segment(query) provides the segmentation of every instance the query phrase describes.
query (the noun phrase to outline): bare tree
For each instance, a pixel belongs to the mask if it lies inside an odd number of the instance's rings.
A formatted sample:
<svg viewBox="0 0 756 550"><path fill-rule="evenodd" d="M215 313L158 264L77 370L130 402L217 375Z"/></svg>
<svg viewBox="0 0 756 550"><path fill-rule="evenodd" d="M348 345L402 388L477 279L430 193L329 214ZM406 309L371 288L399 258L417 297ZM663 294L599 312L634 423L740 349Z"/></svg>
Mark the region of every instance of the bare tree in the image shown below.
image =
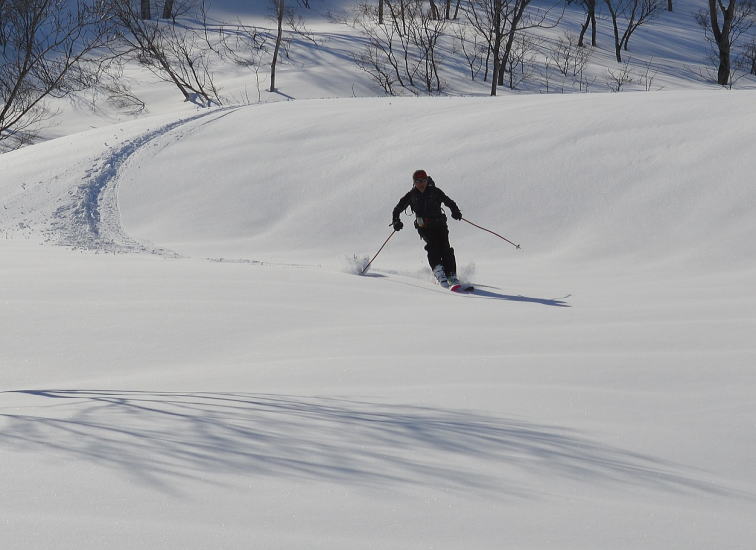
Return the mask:
<svg viewBox="0 0 756 550"><path fill-rule="evenodd" d="M215 53L213 49L207 47L207 41L201 38L201 34L179 26L175 21L150 21L142 19L129 0L111 0L110 8L117 18L120 48L117 53L121 55L134 56L158 77L175 85L183 95L185 100L207 106L221 103L219 92L214 83L209 56Z"/></svg>
<svg viewBox="0 0 756 550"><path fill-rule="evenodd" d="M653 62L653 58L652 58L644 64L644 70L640 77L640 83L643 84L645 91L651 91L653 86L654 81L657 75L657 71L652 69Z"/></svg>
<svg viewBox="0 0 756 550"><path fill-rule="evenodd" d="M380 17L376 8L369 4L360 4L351 24L360 29L367 39L367 45L359 52L353 58L358 67L366 72L390 95L398 94L401 89L413 94L424 93L437 93L442 90L444 83L440 75L438 53L438 42L444 34L448 22L444 19L437 17L432 10L426 10L423 0L385 0L385 24L379 24Z"/></svg>
<svg viewBox="0 0 756 550"><path fill-rule="evenodd" d="M592 54L592 50L580 46L574 34L565 32L554 47L547 54L547 55L563 76L569 76L576 77L582 73Z"/></svg>
<svg viewBox="0 0 756 550"><path fill-rule="evenodd" d="M397 95L396 86L406 87L401 66L401 50L396 49L397 42L405 44L397 38L398 29L397 25L376 24L376 16L380 22L380 17L370 4L362 4L358 7L359 11L355 16L353 24L361 30L367 39L367 44L362 50L354 54L353 60L358 67L370 75L388 95Z"/></svg>
<svg viewBox="0 0 756 550"><path fill-rule="evenodd" d="M483 57L486 52L486 46L481 42L479 33L473 32L471 37L468 33L465 25L459 25L454 28L454 33L462 53L465 58L470 71L471 80L475 80L481 69L483 64Z"/></svg>
<svg viewBox="0 0 756 550"><path fill-rule="evenodd" d="M424 84L425 92L429 93L439 93L444 86L439 74L438 51L438 41L444 33L447 25L447 20L440 18L437 12L428 12L422 8L422 2L415 2L415 12L414 23L411 27L412 33L412 42L415 47L421 63L420 68L420 75Z"/></svg>
<svg viewBox="0 0 756 550"><path fill-rule="evenodd" d="M504 84L504 76L510 65L509 60L515 40L517 34L536 27L555 27L561 17L551 24L545 23L553 7L540 10L532 14L527 13L533 0L468 0L465 11L466 16L471 25L488 45L488 50L494 62L491 86L491 95L496 95L497 87Z"/></svg>
<svg viewBox="0 0 756 550"><path fill-rule="evenodd" d="M305 28L302 18L297 19L293 11L287 7L285 0L271 0L276 28L273 44L273 52L270 64L270 84L267 90L273 93L278 92L277 81L277 70L282 54L288 56L288 48L287 46L291 41L284 36L284 22L286 21L288 27L293 33L317 45L312 33ZM309 8L309 0L299 0L300 5Z"/></svg>
<svg viewBox="0 0 756 550"><path fill-rule="evenodd" d="M536 43L534 38L522 32L516 37L507 60L507 65L505 69L508 79L507 85L511 89L517 89L518 86L529 79L532 74L532 64L536 47Z"/></svg>
<svg viewBox="0 0 756 550"><path fill-rule="evenodd" d="M715 57L718 66L717 81L721 86L731 84L733 67L732 60L732 48L742 34L748 31L754 23L754 14L756 14L756 3L752 0L709 0L709 9L701 11L697 16L698 23L704 30L706 39L712 43L715 51Z"/></svg>
<svg viewBox="0 0 756 550"><path fill-rule="evenodd" d="M532 29L541 28L553 28L557 26L561 20L564 11L558 16L551 23L547 23L548 17L552 14L552 10L558 5L558 2L547 8L540 7L532 10L527 10L531 6L532 0L514 0L514 9L509 20L509 25L508 36L502 54L502 60L500 65L506 73L512 65L509 61L509 57L513 50L513 46L517 35L521 35ZM504 84L504 74L500 71L499 78L499 85ZM532 40L521 42L524 43L532 44Z"/></svg>
<svg viewBox="0 0 756 550"><path fill-rule="evenodd" d="M34 138L34 126L51 115L43 103L47 97L61 97L94 86L107 58L96 59L90 54L107 43L109 22L99 3L85 0L37 0L11 1L0 0L0 142L5 140L6 146L15 147Z"/></svg>
<svg viewBox="0 0 756 550"><path fill-rule="evenodd" d="M499 63L498 81L498 85L504 85L504 76L509 67L509 59L515 39L515 37L525 14L526 9L533 0L514 0L511 11L509 11L507 39L504 45L504 49L501 55L501 59Z"/></svg>
<svg viewBox="0 0 756 550"><path fill-rule="evenodd" d="M396 65L392 66L389 59L384 56L379 44L373 43L362 50L354 54L353 60L358 67L368 73L387 95L397 95L396 88L399 79Z"/></svg>
<svg viewBox="0 0 756 550"><path fill-rule="evenodd" d="M489 57L493 57L493 68L491 86L491 96L497 95L497 89L501 67L501 51L507 30L508 15L513 8L509 0L467 0L465 14L471 25L488 46ZM488 60L486 66L486 77L488 72Z"/></svg>
<svg viewBox="0 0 756 550"><path fill-rule="evenodd" d="M612 92L621 92L623 87L628 84L630 84L634 82L630 69L630 64L629 60L621 65L618 69L607 69L608 76L607 85Z"/></svg>
<svg viewBox="0 0 756 550"><path fill-rule="evenodd" d="M389 11L389 24L392 28L392 33L401 57L402 77L399 81L403 87L413 93L417 93L415 87L420 68L420 61L414 53L413 40L416 12L423 9L422 0L384 0Z"/></svg>
<svg viewBox="0 0 756 550"><path fill-rule="evenodd" d="M262 100L262 94L260 72L263 65L263 59L267 64L267 55L269 51L269 45L270 35L257 27L244 25L239 21L236 25L220 27L218 31L220 39L219 48L221 57L228 59L237 65L248 68L254 72L258 103ZM250 102L248 96L245 101Z"/></svg>
<svg viewBox="0 0 756 550"><path fill-rule="evenodd" d="M620 63L622 62L621 49L628 50L630 37L640 26L649 22L654 18L657 13L659 7L658 0L604 0L609 12L613 27L616 59ZM627 23L625 29L620 35L619 20L622 19Z"/></svg>

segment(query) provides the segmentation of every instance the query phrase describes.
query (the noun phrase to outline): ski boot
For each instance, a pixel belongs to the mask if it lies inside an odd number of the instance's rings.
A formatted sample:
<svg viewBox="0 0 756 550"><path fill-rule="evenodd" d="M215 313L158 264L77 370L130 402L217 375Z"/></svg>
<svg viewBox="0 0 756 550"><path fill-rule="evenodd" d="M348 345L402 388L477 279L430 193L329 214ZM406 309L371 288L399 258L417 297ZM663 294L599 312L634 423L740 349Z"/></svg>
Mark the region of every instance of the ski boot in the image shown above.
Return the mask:
<svg viewBox="0 0 756 550"><path fill-rule="evenodd" d="M449 288L449 284L443 266L440 264L433 268L433 273L437 281L441 286L445 288Z"/></svg>
<svg viewBox="0 0 756 550"><path fill-rule="evenodd" d="M452 273L447 276L448 286L451 290L457 292L462 290L462 286L460 282L455 273Z"/></svg>

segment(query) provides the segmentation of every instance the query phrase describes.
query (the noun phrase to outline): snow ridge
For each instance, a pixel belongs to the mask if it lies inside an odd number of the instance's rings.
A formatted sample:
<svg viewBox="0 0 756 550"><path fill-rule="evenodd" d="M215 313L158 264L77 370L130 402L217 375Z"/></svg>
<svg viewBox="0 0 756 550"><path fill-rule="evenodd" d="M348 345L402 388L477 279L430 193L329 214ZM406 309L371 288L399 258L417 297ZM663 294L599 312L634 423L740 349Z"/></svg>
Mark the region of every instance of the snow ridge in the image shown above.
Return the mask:
<svg viewBox="0 0 756 550"><path fill-rule="evenodd" d="M71 192L71 201L55 210L50 227L46 232L48 240L64 246L105 252L146 253L170 256L179 256L174 252L160 248L156 248L128 236L122 228L117 200L117 189L120 178L130 160L147 145L160 139L177 129L204 118L237 107L227 107L203 112L164 125L133 138L99 156L84 176L84 182ZM182 138L182 134L174 137L173 142Z"/></svg>

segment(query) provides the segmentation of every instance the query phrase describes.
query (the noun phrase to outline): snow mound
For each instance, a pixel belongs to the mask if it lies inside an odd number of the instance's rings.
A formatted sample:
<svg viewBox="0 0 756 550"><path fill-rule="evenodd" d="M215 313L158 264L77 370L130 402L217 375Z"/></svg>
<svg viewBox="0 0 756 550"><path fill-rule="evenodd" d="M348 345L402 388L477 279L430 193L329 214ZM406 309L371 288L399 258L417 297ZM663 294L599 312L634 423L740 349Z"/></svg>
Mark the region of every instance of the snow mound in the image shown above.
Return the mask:
<svg viewBox="0 0 756 550"><path fill-rule="evenodd" d="M529 257L562 257L577 261L626 259L632 263L685 259L700 263L744 261L756 256L752 239L754 192L749 180L756 166L748 147L756 137L756 117L750 113L754 92L729 93L720 91L647 94L489 99L367 99L308 101L241 108L214 120L128 172L120 193L121 214L128 234L188 254L287 259L332 263L355 250L358 256L372 255L388 234L391 209L411 184L409 175L417 168L426 168L440 187L458 202L466 218L511 237ZM452 240L466 259L513 256L509 246L478 229L451 221ZM382 254L383 265L406 261L420 245L409 225Z"/></svg>

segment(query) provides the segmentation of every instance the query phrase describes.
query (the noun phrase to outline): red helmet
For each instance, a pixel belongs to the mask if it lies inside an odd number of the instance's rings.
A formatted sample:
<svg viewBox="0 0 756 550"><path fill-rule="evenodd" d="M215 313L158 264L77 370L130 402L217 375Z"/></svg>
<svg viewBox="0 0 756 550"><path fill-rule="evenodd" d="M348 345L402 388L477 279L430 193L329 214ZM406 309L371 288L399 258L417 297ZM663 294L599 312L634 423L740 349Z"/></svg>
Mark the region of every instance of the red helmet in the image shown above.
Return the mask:
<svg viewBox="0 0 756 550"><path fill-rule="evenodd" d="M428 176L425 170L416 170L413 174L413 180L423 180L428 178Z"/></svg>

